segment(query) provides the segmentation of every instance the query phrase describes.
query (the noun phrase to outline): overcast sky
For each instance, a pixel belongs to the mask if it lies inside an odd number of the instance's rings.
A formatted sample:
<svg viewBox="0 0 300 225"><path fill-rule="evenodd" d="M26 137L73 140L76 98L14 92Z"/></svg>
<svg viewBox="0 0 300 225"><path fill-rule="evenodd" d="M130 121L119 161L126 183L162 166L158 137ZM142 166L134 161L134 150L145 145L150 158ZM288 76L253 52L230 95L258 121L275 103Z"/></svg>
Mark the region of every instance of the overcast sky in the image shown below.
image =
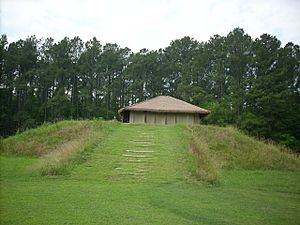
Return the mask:
<svg viewBox="0 0 300 225"><path fill-rule="evenodd" d="M225 35L236 27L241 27L254 38L258 37L265 32L274 35L284 44L291 41L299 45L300 41L300 0L0 0L1 34L7 34L9 43L34 34L39 38L53 37L57 42L66 36L71 38L78 36L85 41L95 37L103 43L109 42L118 44L122 47L128 47L136 52L143 48L154 50L168 46L171 41L186 36L192 37L199 41L206 41L214 34Z"/></svg>

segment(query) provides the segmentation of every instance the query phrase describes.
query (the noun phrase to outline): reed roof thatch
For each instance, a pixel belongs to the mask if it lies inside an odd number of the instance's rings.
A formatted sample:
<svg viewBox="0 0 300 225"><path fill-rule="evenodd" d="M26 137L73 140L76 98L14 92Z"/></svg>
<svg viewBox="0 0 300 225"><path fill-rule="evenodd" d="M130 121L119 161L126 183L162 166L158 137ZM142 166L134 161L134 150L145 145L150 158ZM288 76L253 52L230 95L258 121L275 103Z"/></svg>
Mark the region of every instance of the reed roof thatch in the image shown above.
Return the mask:
<svg viewBox="0 0 300 225"><path fill-rule="evenodd" d="M204 115L209 114L209 111L181 100L175 98L170 96L158 96L156 97L148 100L129 106L123 108L118 111L119 114L121 114L125 111L140 111L159 112L182 113L189 113L206 114Z"/></svg>

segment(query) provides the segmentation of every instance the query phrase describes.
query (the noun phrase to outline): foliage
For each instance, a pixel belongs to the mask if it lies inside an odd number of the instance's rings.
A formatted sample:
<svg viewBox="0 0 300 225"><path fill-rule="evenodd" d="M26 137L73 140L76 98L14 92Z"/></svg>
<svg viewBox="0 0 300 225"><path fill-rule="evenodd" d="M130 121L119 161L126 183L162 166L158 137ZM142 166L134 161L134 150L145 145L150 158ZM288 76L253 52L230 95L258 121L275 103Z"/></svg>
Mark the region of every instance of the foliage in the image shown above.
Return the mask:
<svg viewBox="0 0 300 225"><path fill-rule="evenodd" d="M102 117L107 120L118 116L117 109L159 95L171 95L199 106L206 107L212 112L204 123L223 125L231 124L255 136L274 140L300 152L300 98L299 94L300 52L299 45L290 42L283 46L275 36L264 34L254 40L240 28L235 28L225 36L215 35L206 42L199 42L188 36L173 41L165 49L153 50L142 49L134 54L128 47L122 48L116 44L108 43L103 45L95 37L84 43L79 37L65 38L56 43L51 37L41 41L34 36L8 44L6 35L1 35L0 46L1 79L0 84L0 135L5 136L48 122L65 119L73 119Z"/></svg>

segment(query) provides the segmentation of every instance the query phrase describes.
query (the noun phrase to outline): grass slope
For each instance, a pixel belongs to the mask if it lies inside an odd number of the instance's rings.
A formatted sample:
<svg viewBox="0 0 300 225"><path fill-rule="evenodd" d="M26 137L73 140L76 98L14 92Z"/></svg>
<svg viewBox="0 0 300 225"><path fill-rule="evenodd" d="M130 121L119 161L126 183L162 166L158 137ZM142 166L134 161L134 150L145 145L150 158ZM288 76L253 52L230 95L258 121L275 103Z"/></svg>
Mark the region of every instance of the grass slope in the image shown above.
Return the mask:
<svg viewBox="0 0 300 225"><path fill-rule="evenodd" d="M103 123L98 130L99 140L95 136L90 139L96 144L89 146L89 160L77 165L71 172L64 176L42 176L33 168L40 163L40 158L25 155L21 156L1 154L0 224L130 224L260 224L299 224L300 191L299 172L284 170L246 170L241 167L226 167L219 173L223 180L219 185L209 186L195 181L190 175L195 166L195 162L188 151L188 134L183 126L155 126L109 123Z"/></svg>
<svg viewBox="0 0 300 225"><path fill-rule="evenodd" d="M28 130L20 134L15 135L3 140L0 146L0 152L3 154L40 157L39 163L35 166L41 175L60 175L69 173L74 166L86 160L89 152L94 147L98 145L105 132L104 126L105 124L100 121L86 121L63 121L53 124L45 124L35 129Z"/></svg>
<svg viewBox="0 0 300 225"><path fill-rule="evenodd" d="M91 130L91 124L95 121L62 121L57 123L51 124L45 124L35 129L31 129L19 134L6 138L1 145L0 149L2 153L10 153L21 155L36 156L40 156L45 155L53 151L63 145L65 145L72 140L80 138L81 135Z"/></svg>
<svg viewBox="0 0 300 225"><path fill-rule="evenodd" d="M196 125L188 127L190 142L190 150L195 157L197 166L193 171L195 175L200 179L211 183L218 182L220 178L221 169L257 169L264 170L268 169L285 170L300 171L300 161L298 156L287 149L273 144L256 140L240 132L233 127L199 126Z"/></svg>

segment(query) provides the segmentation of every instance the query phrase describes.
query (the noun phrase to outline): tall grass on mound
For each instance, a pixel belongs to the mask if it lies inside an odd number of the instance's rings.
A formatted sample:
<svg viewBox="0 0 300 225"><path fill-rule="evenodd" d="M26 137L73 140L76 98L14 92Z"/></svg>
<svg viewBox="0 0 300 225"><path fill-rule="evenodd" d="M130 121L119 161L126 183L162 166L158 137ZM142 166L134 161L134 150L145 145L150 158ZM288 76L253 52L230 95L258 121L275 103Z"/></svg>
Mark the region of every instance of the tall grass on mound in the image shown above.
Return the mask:
<svg viewBox="0 0 300 225"><path fill-rule="evenodd" d="M232 127L220 127L199 125L189 126L188 129L191 137L190 144L190 148L192 153L196 159L197 163L196 175L202 180L211 183L218 181L219 174L222 168L227 169L267 169L290 170L300 170L300 160L298 156L287 149L272 144L259 141L244 134Z"/></svg>
<svg viewBox="0 0 300 225"><path fill-rule="evenodd" d="M85 133L82 137L68 142L62 145L54 151L44 156L42 156L37 167L38 171L43 175L64 175L68 173L74 166L81 163L87 159L90 151L91 151L97 146L101 139L100 133L94 130L90 129L85 132Z"/></svg>
<svg viewBox="0 0 300 225"><path fill-rule="evenodd" d="M81 136L88 128L93 121L62 121L57 123L51 124L43 124L42 126L32 129L26 131L7 138L2 141L0 148L1 153L13 154L20 155L37 156L41 156L49 153L58 148L63 144L67 142L75 139Z"/></svg>
<svg viewBox="0 0 300 225"><path fill-rule="evenodd" d="M8 138L3 141L1 145L1 152L7 154L28 155L41 157L36 168L42 175L58 175L67 174L73 166L86 160L89 151L90 151L100 142L103 129L102 122L98 121L63 121L55 124L46 124L42 126Z"/></svg>
<svg viewBox="0 0 300 225"><path fill-rule="evenodd" d="M195 177L204 182L213 184L218 182L221 166L221 161L219 161L213 152L209 151L209 149L207 145L207 143L203 142L200 140L194 140L190 145L190 151L194 157L195 158L194 162L195 168L192 168L191 172Z"/></svg>
<svg viewBox="0 0 300 225"><path fill-rule="evenodd" d="M66 143L60 146L59 148L52 152L42 157L38 164L37 169L40 171L41 175L59 175L64 174L67 172L71 159L72 155L74 155L79 148L82 143L82 138L81 140L77 139L79 140L73 140Z"/></svg>

